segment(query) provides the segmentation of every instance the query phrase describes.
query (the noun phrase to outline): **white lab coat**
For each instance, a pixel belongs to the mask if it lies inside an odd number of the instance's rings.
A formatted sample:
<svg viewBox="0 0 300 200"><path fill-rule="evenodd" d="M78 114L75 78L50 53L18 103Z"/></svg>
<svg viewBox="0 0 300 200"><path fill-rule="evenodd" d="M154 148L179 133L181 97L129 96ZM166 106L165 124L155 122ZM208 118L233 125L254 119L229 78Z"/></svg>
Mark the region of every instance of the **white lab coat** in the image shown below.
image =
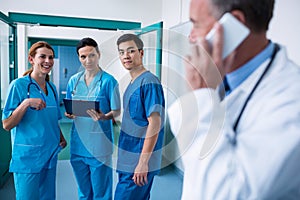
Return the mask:
<svg viewBox="0 0 300 200"><path fill-rule="evenodd" d="M185 142L185 147L181 147L184 170L184 177L182 199L184 200L253 199L300 199L300 76L300 68L288 59L284 47L280 48L270 69L261 82L250 100L240 120L237 130L237 144L233 144L234 133L232 127L240 112L245 100L270 60L266 61L237 88L220 103L216 90L208 89L200 89L192 92L178 99L168 110L171 130L177 138L184 134L189 141L176 141L180 144Z"/></svg>

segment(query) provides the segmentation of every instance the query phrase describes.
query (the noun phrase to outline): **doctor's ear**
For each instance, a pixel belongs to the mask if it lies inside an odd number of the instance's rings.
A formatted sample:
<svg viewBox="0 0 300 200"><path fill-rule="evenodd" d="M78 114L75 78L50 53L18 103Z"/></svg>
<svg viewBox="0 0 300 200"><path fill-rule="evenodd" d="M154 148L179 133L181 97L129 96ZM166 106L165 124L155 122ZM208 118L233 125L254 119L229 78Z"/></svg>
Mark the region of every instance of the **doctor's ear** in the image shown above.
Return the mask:
<svg viewBox="0 0 300 200"><path fill-rule="evenodd" d="M232 9L231 14L236 18L242 23L246 25L247 21L246 23L246 19L245 16L243 12L239 10L233 10Z"/></svg>

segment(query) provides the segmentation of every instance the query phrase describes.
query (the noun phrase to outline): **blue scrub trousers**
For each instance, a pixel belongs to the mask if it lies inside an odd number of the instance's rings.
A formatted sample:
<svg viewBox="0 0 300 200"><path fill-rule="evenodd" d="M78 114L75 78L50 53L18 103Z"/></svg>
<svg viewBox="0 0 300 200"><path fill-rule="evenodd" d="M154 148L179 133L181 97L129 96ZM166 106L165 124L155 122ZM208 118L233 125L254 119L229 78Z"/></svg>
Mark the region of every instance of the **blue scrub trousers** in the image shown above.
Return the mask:
<svg viewBox="0 0 300 200"><path fill-rule="evenodd" d="M14 173L14 181L16 193L16 200L55 200L56 192L56 187L55 183L56 177L56 167L55 167L48 169L44 169L39 173Z"/></svg>
<svg viewBox="0 0 300 200"><path fill-rule="evenodd" d="M111 161L112 159L110 155L105 158L101 159L101 163L97 158L89 157L84 157L73 154L71 154L71 159L70 159L77 182L78 188L78 196L80 200L112 200L112 183L113 179L112 174Z"/></svg>
<svg viewBox="0 0 300 200"><path fill-rule="evenodd" d="M150 198L150 193L153 182L154 177L156 174L149 172L147 178L149 183L141 187L136 185L132 179L133 175L134 174L123 173L119 172L119 181L116 187L115 195L114 196L114 200L149 200Z"/></svg>

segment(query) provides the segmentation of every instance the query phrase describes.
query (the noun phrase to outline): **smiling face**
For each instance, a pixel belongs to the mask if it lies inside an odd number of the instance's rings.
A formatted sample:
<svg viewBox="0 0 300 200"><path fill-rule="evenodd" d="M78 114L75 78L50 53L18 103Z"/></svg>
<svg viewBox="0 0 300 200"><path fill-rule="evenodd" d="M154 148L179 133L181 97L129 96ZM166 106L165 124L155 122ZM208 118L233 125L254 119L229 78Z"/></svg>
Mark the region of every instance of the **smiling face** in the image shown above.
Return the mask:
<svg viewBox="0 0 300 200"><path fill-rule="evenodd" d="M34 56L30 56L29 54L29 61L31 64L33 68L34 73L46 75L47 74L51 71L54 64L54 52L50 49L45 47L41 47L41 48L36 49L36 52Z"/></svg>
<svg viewBox="0 0 300 200"><path fill-rule="evenodd" d="M131 41L128 41L120 43L118 47L119 55L120 60L125 68L130 71L138 68L143 67L143 50L139 50L137 46L133 40L129 40Z"/></svg>

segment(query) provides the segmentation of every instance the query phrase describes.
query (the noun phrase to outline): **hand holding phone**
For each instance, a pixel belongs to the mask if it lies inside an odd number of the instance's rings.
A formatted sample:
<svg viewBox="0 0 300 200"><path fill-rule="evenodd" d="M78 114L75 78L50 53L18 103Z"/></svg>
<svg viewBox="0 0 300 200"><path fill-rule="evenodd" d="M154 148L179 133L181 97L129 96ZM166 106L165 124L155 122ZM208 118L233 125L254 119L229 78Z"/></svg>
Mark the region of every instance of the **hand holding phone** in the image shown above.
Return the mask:
<svg viewBox="0 0 300 200"><path fill-rule="evenodd" d="M219 22L223 27L224 32L224 36L223 51L222 56L223 60L225 58L236 49L241 42L243 42L250 32L248 28L234 17L233 15L229 13L225 13L219 21ZM217 31L213 28L206 36L206 39L212 47L212 45L215 35L215 31Z"/></svg>

